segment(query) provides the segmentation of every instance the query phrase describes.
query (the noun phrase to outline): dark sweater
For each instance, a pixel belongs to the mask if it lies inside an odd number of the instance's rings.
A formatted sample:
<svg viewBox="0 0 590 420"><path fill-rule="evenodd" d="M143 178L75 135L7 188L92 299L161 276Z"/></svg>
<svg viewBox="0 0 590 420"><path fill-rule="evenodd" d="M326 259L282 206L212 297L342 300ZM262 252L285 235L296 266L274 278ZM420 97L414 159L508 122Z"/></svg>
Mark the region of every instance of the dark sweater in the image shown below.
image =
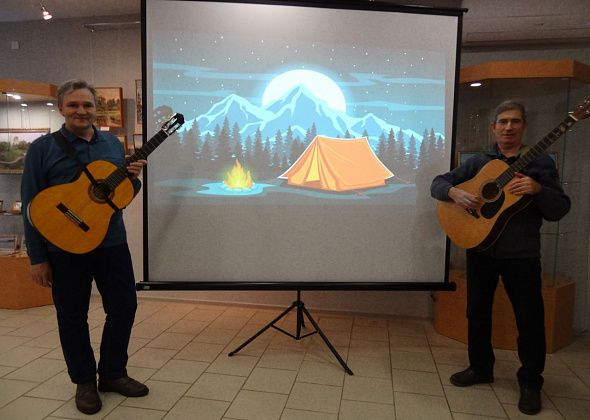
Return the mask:
<svg viewBox="0 0 590 420"><path fill-rule="evenodd" d="M522 172L542 185L542 191L534 197L530 204L511 218L495 243L489 248L481 252L497 258L531 258L540 257L540 230L543 220L558 221L568 213L571 204L569 198L564 192L560 184L555 164L552 158L547 155L542 155L527 166ZM516 159L503 157L496 145L491 151L473 156L461 165L449 172L435 177L431 186L431 197L443 201L450 201L448 194L449 189L474 177L485 164L493 159L501 159L510 164ZM471 250L467 252L476 252Z"/></svg>

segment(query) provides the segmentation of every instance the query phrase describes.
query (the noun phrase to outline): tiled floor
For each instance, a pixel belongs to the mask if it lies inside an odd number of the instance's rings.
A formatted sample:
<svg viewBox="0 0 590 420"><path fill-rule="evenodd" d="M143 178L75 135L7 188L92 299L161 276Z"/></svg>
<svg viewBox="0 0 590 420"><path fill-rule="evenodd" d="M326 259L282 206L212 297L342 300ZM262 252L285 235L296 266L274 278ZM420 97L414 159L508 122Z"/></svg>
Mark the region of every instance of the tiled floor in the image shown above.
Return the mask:
<svg viewBox="0 0 590 420"><path fill-rule="evenodd" d="M318 335L297 341L271 328L231 358L227 355L279 314L281 310L147 300L140 301L130 349L129 375L146 382L150 389L148 397L126 398L110 393L102 394L103 409L93 417L109 419L279 419L283 420L366 419L456 419L527 418L517 410L518 389L514 376L519 362L514 351L498 350L494 384L463 389L449 385L448 376L467 365L466 346L437 334L429 321L395 318L336 315L312 312L314 317L354 373L347 375ZM0 419L75 419L87 417L76 410L73 398L75 387L68 379L59 343L53 306L20 310L0 309ZM538 419L590 419L590 333L584 333L568 347L548 356L543 397L543 409ZM90 315L91 337L98 349L104 316L99 299L93 299ZM295 317L290 315L280 326L292 330Z"/></svg>

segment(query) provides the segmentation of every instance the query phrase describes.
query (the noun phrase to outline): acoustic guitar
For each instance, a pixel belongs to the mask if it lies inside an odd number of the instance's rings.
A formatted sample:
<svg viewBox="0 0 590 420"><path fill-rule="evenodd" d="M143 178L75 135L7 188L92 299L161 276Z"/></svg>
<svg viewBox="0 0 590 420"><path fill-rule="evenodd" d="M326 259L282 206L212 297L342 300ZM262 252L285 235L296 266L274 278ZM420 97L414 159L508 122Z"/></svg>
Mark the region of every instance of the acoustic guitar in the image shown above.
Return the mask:
<svg viewBox="0 0 590 420"><path fill-rule="evenodd" d="M112 215L118 210L127 206L134 197L134 189L126 168L129 163L145 158L170 135L185 123L183 115L177 113L164 123L159 131L138 150L126 159L126 164L119 166L104 160L90 162L75 182L52 186L38 193L29 204L28 219L46 240L63 250L71 253L80 254L86 253L98 247L105 237Z"/></svg>
<svg viewBox="0 0 590 420"><path fill-rule="evenodd" d="M576 109L555 128L540 141L510 165L498 159L492 160L483 166L474 178L454 186L482 198L484 203L479 209L464 209L452 201L438 201L436 212L440 225L451 241L461 248L483 250L489 248L497 239L512 216L527 206L533 200L531 195L512 195L508 189L515 175L540 156L560 137L577 122L590 116L590 99L585 99Z"/></svg>

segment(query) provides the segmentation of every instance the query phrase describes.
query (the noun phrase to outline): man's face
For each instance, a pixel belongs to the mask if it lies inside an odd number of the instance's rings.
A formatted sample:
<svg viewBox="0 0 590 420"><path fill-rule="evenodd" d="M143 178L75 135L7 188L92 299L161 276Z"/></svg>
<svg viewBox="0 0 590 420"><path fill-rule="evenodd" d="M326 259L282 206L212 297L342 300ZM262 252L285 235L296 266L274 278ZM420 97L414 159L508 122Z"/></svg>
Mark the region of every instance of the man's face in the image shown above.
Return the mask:
<svg viewBox="0 0 590 420"><path fill-rule="evenodd" d="M96 105L92 93L87 89L78 89L64 95L63 102L59 107L60 113L64 116L66 128L75 133L90 129L96 118Z"/></svg>
<svg viewBox="0 0 590 420"><path fill-rule="evenodd" d="M520 147L526 125L519 110L508 110L498 115L495 122L491 123L491 128L500 149L508 149Z"/></svg>

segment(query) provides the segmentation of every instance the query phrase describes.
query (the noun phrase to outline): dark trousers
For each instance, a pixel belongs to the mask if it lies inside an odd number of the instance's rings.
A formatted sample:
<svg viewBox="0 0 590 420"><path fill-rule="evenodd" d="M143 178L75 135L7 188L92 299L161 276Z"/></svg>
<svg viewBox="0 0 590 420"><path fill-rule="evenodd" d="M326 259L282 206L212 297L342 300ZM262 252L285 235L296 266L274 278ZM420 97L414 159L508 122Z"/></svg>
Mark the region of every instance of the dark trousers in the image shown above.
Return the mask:
<svg viewBox="0 0 590 420"><path fill-rule="evenodd" d="M96 380L97 367L89 335L89 329L87 321L92 284L94 278L102 298L103 306L106 316L100 348L100 360L97 373L104 379L116 379L127 375L126 366L128 358L127 349L137 306L137 301L130 253L127 244L117 246L97 249L89 253L80 255L63 252L50 252L49 257L53 275L52 295L56 309L61 344L71 381L78 384Z"/></svg>
<svg viewBox="0 0 590 420"><path fill-rule="evenodd" d="M467 252L467 307L468 329L468 347L470 366L481 373L492 373L495 359L491 342L492 328L492 309L495 290L500 275L514 311L518 332L518 353L521 363L517 375L520 386L541 390L543 383L542 373L545 365L546 344L544 322L544 308L541 290L542 284L540 262L540 258L514 259L496 259L480 253Z"/></svg>

